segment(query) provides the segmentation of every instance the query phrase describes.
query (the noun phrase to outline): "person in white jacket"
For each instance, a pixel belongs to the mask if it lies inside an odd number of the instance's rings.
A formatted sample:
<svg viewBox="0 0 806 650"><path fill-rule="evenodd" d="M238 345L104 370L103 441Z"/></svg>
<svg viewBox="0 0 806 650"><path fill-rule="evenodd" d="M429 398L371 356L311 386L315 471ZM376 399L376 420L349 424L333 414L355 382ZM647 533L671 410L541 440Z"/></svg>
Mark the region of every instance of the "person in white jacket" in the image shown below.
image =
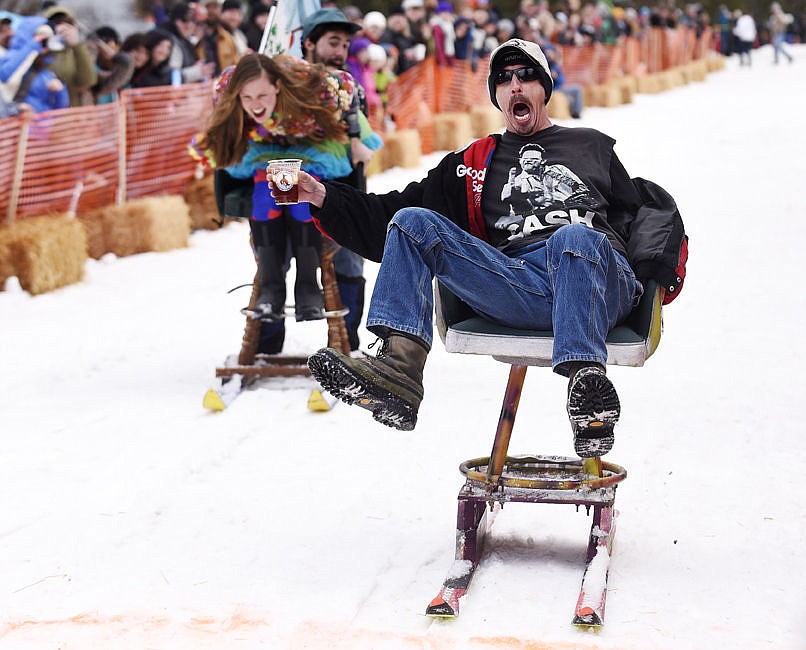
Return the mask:
<svg viewBox="0 0 806 650"><path fill-rule="evenodd" d="M744 65L746 60L748 66L751 66L751 51L757 36L757 33L755 21L751 15L744 12L737 20L733 32L737 39L736 51L738 52L740 60L740 65Z"/></svg>

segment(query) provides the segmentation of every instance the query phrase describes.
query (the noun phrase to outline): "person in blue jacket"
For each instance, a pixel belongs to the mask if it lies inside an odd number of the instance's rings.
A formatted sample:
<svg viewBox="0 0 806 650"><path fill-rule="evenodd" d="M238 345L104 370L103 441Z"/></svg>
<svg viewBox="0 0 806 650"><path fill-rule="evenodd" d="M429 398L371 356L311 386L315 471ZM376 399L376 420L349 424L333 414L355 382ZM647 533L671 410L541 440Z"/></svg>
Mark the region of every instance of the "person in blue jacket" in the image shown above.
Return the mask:
<svg viewBox="0 0 806 650"><path fill-rule="evenodd" d="M4 101L21 103L30 106L35 113L69 107L69 96L65 85L48 67L50 60L50 47L56 47L53 30L42 16L23 18L19 23L10 44L8 52L0 58L0 90Z"/></svg>

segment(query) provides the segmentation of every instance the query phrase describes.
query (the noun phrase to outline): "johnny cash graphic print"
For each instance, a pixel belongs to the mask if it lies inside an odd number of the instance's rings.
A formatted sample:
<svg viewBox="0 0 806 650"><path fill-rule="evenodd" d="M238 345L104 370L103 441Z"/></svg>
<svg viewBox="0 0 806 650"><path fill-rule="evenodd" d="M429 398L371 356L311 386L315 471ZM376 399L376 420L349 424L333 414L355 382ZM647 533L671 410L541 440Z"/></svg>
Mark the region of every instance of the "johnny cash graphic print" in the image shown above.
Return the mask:
<svg viewBox="0 0 806 650"><path fill-rule="evenodd" d="M553 137L556 126L549 129L537 143L534 138L519 137L509 133L504 133L495 152L482 200L488 238L493 245L502 250L514 249L538 240L545 239L562 225L578 223L599 229L607 205L602 196L602 182L607 183L607 155L597 142L591 147L573 140Z"/></svg>

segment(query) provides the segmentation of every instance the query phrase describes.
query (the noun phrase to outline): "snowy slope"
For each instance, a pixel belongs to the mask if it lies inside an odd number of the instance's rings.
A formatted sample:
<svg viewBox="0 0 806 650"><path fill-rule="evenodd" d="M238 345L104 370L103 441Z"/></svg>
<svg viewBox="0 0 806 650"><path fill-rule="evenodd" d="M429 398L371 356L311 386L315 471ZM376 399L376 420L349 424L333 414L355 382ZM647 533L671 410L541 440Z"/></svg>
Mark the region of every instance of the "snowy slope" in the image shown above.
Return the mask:
<svg viewBox="0 0 806 650"><path fill-rule="evenodd" d="M683 295L665 311L665 334L658 352L644 369L612 368L624 409L611 459L630 473L618 491L619 526L611 569L606 626L597 637L569 626L581 576L589 519L569 506L509 504L502 510L459 620L433 623L422 614L452 562L459 462L489 453L508 368L488 358L446 354L438 342L426 366L426 394L416 431L405 433L376 425L365 411L343 405L326 414L310 414L305 407L311 379L270 380L243 395L223 414L204 413L200 402L218 364L239 348L248 289L226 293L255 273L244 223L193 235L188 250L89 262L84 282L35 298L11 287L0 295L2 414L0 418L0 648L17 650L270 648L348 650L542 648L803 648L806 620L802 611L805 531L800 460L806 447L800 411L804 400L802 334L805 224L797 193L803 186L806 47L796 47L794 65L773 66L769 47L756 52L751 70L732 62L703 82L655 96L639 95L633 104L615 109L588 109L576 124L598 128L617 138L617 152L630 173L658 181L676 197L691 237L689 275ZM565 382L545 369L531 369L511 445L511 453L573 453L563 407ZM287 352L309 353L326 342L323 323L289 324ZM401 187L423 171L392 170L369 180L376 192Z"/></svg>

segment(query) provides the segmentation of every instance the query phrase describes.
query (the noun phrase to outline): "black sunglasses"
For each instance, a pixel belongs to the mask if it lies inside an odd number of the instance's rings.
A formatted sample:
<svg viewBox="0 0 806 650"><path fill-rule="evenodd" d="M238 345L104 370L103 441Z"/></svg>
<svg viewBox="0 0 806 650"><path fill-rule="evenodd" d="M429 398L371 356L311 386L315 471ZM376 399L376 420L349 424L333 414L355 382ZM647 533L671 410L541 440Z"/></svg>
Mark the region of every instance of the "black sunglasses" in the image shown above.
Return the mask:
<svg viewBox="0 0 806 650"><path fill-rule="evenodd" d="M540 79L540 74L538 69L534 67L524 67L511 70L505 70L495 73L493 80L495 86L507 83L509 84L514 74L521 82L528 82L538 80Z"/></svg>

